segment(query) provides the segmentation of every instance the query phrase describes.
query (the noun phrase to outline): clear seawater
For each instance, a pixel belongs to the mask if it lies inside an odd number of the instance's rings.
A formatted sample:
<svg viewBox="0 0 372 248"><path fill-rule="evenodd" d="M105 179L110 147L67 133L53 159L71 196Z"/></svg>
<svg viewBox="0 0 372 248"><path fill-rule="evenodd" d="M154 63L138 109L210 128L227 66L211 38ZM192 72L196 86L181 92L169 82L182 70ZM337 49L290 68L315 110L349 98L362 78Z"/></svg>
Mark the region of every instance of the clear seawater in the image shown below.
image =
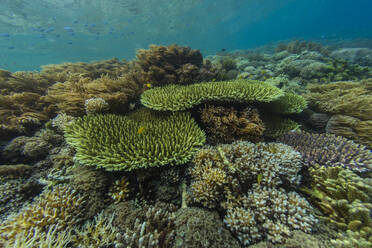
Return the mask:
<svg viewBox="0 0 372 248"><path fill-rule="evenodd" d="M346 0L189 0L13 0L2 0L0 11L0 68L11 71L28 70L38 70L40 65L67 62L100 60L114 57L129 59L134 57L136 49L147 48L149 44L159 44L163 45L174 44L184 45L201 50L204 56L214 54L222 49L229 51L237 49L246 49L281 40L299 39L324 40L337 40L372 37L372 2L368 0L350 1Z"/></svg>

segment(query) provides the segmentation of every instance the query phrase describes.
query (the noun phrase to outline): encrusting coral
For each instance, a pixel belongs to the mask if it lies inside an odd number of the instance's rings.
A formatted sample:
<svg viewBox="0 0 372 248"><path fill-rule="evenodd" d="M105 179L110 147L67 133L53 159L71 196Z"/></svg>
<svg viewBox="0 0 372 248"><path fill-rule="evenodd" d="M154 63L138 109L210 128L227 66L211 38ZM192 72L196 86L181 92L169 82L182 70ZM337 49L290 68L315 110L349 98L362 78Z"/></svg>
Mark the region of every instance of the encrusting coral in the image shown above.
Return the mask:
<svg viewBox="0 0 372 248"><path fill-rule="evenodd" d="M294 147L294 149L300 152L306 164L309 166L319 165L328 167L339 166L358 172L365 172L372 169L372 152L366 147L362 145L354 143L354 142L345 138L331 134L318 134L302 131L300 132L291 132L280 137L278 141Z"/></svg>
<svg viewBox="0 0 372 248"><path fill-rule="evenodd" d="M245 140L254 141L258 141L262 139L263 133L265 129L264 125L257 110L250 108L246 108L240 111L237 110L232 107L230 108L219 106L205 106L201 111L201 121L206 127L209 134L208 138L211 143L230 143L238 139Z"/></svg>
<svg viewBox="0 0 372 248"><path fill-rule="evenodd" d="M326 167L317 166L309 169L312 183L310 188L303 188L304 192L309 194L314 201L314 204L323 212L324 216L318 216L328 222L343 230L348 231L351 236L359 237L360 241L368 242L370 247L372 244L372 220L371 216L372 206L371 202L372 196L372 182L370 178L362 178L350 170L338 166L325 168ZM340 244L351 238L349 237L339 237L336 243Z"/></svg>
<svg viewBox="0 0 372 248"><path fill-rule="evenodd" d="M0 225L0 242L3 243L7 242L12 244L16 240L18 235L26 234L27 235L26 239L32 239L35 232L38 231L46 231L53 225L58 225L59 230L73 225L82 220L84 214L83 213L85 199L76 192L76 191L65 185L59 185L51 190L44 191L37 199L34 203L25 207L17 214L10 217Z"/></svg>
<svg viewBox="0 0 372 248"><path fill-rule="evenodd" d="M107 115L88 115L75 120L65 128L65 137L67 142L77 150L75 157L82 164L94 166L108 170L128 170L173 164L183 164L190 160L197 149L205 143L205 134L197 125L189 113L182 112L166 114L160 114L144 110L129 116Z"/></svg>
<svg viewBox="0 0 372 248"><path fill-rule="evenodd" d="M230 101L250 103L253 102L271 102L283 96L283 92L274 86L269 85L262 82L257 81L239 79L239 80L213 82L208 82L193 84L185 86L181 85L169 85L161 87L157 87L145 91L141 96L141 102L144 106L156 110L167 111L173 111L186 110L206 101Z"/></svg>
<svg viewBox="0 0 372 248"><path fill-rule="evenodd" d="M146 82L150 83L155 86L171 84L187 84L211 80L217 76L209 64L203 64L203 57L199 50L194 50L189 47L177 46L178 45L162 46L150 45L150 49L142 49L138 50L136 55L138 63L142 70L141 74L143 74Z"/></svg>

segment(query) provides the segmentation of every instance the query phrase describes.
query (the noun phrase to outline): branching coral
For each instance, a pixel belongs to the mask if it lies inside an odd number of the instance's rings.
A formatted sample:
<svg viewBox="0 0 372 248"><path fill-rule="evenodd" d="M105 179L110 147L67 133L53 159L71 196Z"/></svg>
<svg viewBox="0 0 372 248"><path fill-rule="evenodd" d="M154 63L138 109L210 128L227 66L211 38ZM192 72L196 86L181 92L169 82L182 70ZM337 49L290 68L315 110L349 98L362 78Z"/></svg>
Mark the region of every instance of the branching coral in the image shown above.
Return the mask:
<svg viewBox="0 0 372 248"><path fill-rule="evenodd" d="M285 94L272 102L267 106L266 107L269 112L272 112L282 114L300 113L301 112L307 107L307 103L305 99L301 96L291 92L285 92Z"/></svg>
<svg viewBox="0 0 372 248"><path fill-rule="evenodd" d="M295 185L299 183L300 177L298 173L301 168L301 155L288 146L280 143L261 143L255 144L244 141L240 141L227 145L220 145L216 147L208 147L199 151L195 156L193 162L195 165L190 171L192 179L191 190L191 198L206 207L212 208L220 205L227 206L233 204L235 200L247 192L247 189L254 183L259 181L260 185L271 186L278 186L285 182Z"/></svg>
<svg viewBox="0 0 372 248"><path fill-rule="evenodd" d="M340 82L323 85L313 85L309 86L309 93L306 97L310 107L321 112L346 115L358 118L362 120L371 120L372 116L372 80L368 79L360 82Z"/></svg>
<svg viewBox="0 0 372 248"><path fill-rule="evenodd" d="M51 190L44 191L34 203L24 208L17 214L8 218L0 227L1 234L0 235L0 241L14 243L17 233L27 233L27 239L32 239L35 228L45 231L53 225L57 225L60 230L79 222L82 218L85 199L78 194L77 192L65 185L60 185Z"/></svg>
<svg viewBox="0 0 372 248"><path fill-rule="evenodd" d="M117 59L108 59L110 60L105 60L88 63L82 62L73 63L55 64L51 64L43 66L40 74L44 77L57 82L62 82L67 81L71 74L77 74L94 79L101 77L101 75L108 75L112 77L116 77L120 76L128 71L128 63L124 61L120 61Z"/></svg>
<svg viewBox="0 0 372 248"><path fill-rule="evenodd" d="M145 106L152 109L166 111L164 110L176 111L188 109L206 101L233 101L249 103L252 102L272 102L284 94L279 88L261 82L239 79L240 80L201 83L184 86L176 85L169 85L146 90L141 96L141 103Z"/></svg>
<svg viewBox="0 0 372 248"><path fill-rule="evenodd" d="M309 169L310 175L312 180L311 187L302 189L311 196L315 204L324 214L323 218L337 227L343 230L349 230L349 232L355 232L357 236L366 240L372 244L372 220L371 216L372 206L371 202L372 196L372 182L370 178L362 178L351 171L338 166L327 168L318 166ZM348 238L341 238L338 243L343 239Z"/></svg>
<svg viewBox="0 0 372 248"><path fill-rule="evenodd" d="M356 142L364 145L371 149L372 147L372 120L368 120L364 121L354 117L343 115L337 115L332 116L328 121L326 127L326 132L345 137L349 139L355 140Z"/></svg>
<svg viewBox="0 0 372 248"><path fill-rule="evenodd" d="M339 166L355 171L362 172L372 169L372 152L364 146L357 144L352 141L342 137L331 134L313 134L302 131L300 132L291 132L279 138L278 141L294 147L294 149L301 153L304 160L308 166L320 165L328 167Z"/></svg>
<svg viewBox="0 0 372 248"><path fill-rule="evenodd" d="M69 81L62 83L57 83L48 88L48 95L43 98L46 102L50 104L49 108L52 110L57 109L57 112L62 112L69 115L78 116L85 114L85 101L92 98L100 98L107 102L112 111L121 112L127 108L129 100L136 97L140 92L142 85L137 84L135 81L127 80L128 78L124 76L114 79L106 75L94 80L87 78L81 78L77 81Z"/></svg>
<svg viewBox="0 0 372 248"><path fill-rule="evenodd" d="M105 217L102 212L96 216L93 221L89 221L85 223L83 227L74 229L74 234L71 239L76 247L84 247L88 248L103 247L113 245L116 239L116 236L119 232L118 228L112 225L115 214L110 217Z"/></svg>
<svg viewBox="0 0 372 248"><path fill-rule="evenodd" d="M298 40L287 43L279 43L276 49L276 52L287 51L291 53L295 53L298 54L304 51L315 51L320 53L324 55L328 55L330 53L329 52L328 48L318 43L309 41L303 41Z"/></svg>
<svg viewBox="0 0 372 248"><path fill-rule="evenodd" d="M189 113L158 114L145 111L133 116L132 120L130 116L106 115L91 115L85 116L74 121L65 128L65 133L66 141L71 145L76 148L77 152L75 158L83 164L90 165L109 170L128 170L172 164L182 164L190 160L192 156L198 147L204 144L205 140L205 134L196 124Z"/></svg>
<svg viewBox="0 0 372 248"><path fill-rule="evenodd" d="M279 189L264 187L257 184L242 198L242 205L228 209L224 220L229 229L235 234L243 245L247 246L255 242L265 239L273 243L282 243L290 234L291 230L300 230L309 233L313 225L316 221L315 217L309 213L310 206L307 201L295 192L286 193L283 189Z"/></svg>
<svg viewBox="0 0 372 248"><path fill-rule="evenodd" d="M164 248L168 248L172 247L173 242L175 234L175 223L174 225L175 218L174 213L168 211L161 208L154 206L156 207L150 207L147 211L145 220L136 219L135 224L127 228L123 234L117 235L117 239L115 243L116 247L120 248L133 247L156 248L154 247Z"/></svg>
<svg viewBox="0 0 372 248"><path fill-rule="evenodd" d="M142 69L146 81L156 86L171 84L188 84L203 81L208 81L215 77L215 72L211 71L207 65L203 65L203 57L199 50L194 50L188 47L184 47L175 45L166 46L161 46L151 45L149 50L141 49L137 51L137 62Z"/></svg>
<svg viewBox="0 0 372 248"><path fill-rule="evenodd" d="M261 139L265 130L264 125L261 119L257 110L251 108L247 108L241 111L237 111L236 109L232 108L209 106L205 106L201 111L201 122L205 125L210 135L210 143L230 143L235 140L238 139L253 141L257 141Z"/></svg>
<svg viewBox="0 0 372 248"><path fill-rule="evenodd" d="M127 179L128 178L123 177L122 179L118 180L116 180L110 190L109 194L116 204L122 201L126 198L128 197L129 191L129 183Z"/></svg>

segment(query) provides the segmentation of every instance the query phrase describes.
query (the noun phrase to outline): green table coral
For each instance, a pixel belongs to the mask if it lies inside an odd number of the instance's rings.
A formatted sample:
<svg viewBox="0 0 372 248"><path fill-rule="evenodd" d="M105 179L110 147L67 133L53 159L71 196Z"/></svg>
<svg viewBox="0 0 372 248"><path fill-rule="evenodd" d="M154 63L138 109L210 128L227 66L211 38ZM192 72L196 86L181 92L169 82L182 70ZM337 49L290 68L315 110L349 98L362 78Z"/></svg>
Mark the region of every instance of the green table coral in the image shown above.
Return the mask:
<svg viewBox="0 0 372 248"><path fill-rule="evenodd" d="M179 85L169 85L161 87L157 87L145 91L141 96L141 103L145 106L154 110L167 111L177 111L189 109L201 103L208 101L233 101L250 103L253 102L260 102L267 103L275 100L284 95L284 93L278 88L274 86L258 81L240 79L239 80L212 82L208 82L193 84L185 86Z"/></svg>
<svg viewBox="0 0 372 248"><path fill-rule="evenodd" d="M67 126L65 130L66 141L77 150L75 157L80 163L94 166L111 171L125 170L129 171L134 169L161 166L171 164L182 164L188 161L196 150L205 143L205 134L197 125L189 113L181 112L169 114L160 114L141 111L130 116L108 115L88 115L77 119Z"/></svg>

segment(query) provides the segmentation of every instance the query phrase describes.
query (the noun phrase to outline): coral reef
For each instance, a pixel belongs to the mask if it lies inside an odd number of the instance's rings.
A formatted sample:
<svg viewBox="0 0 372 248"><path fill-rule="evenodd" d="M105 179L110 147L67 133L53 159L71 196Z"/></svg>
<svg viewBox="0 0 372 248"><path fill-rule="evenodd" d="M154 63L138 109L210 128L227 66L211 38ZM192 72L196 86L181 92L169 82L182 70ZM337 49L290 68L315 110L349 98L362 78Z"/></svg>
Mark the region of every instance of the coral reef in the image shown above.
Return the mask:
<svg viewBox="0 0 372 248"><path fill-rule="evenodd" d="M91 78L81 77L77 80L73 80L62 83L57 83L48 88L48 94L42 99L49 104L48 108L53 112L63 113L74 116L79 116L84 115L86 111L86 107L85 105L86 101L92 98L101 98L108 104L111 111L121 113L128 109L129 101L139 95L142 85L132 80L128 80L128 76L124 76L116 78L112 78L106 75L102 75L101 77L93 80ZM102 104L97 107L102 107ZM105 109L109 107L103 107Z"/></svg>
<svg viewBox="0 0 372 248"><path fill-rule="evenodd" d="M329 52L328 48L324 46L319 43L308 41L304 41L297 40L287 43L281 43L277 45L276 52L278 53L283 51L287 51L291 53L298 54L302 53L304 51L315 51L320 53L324 55L328 55L330 53Z"/></svg>
<svg viewBox="0 0 372 248"><path fill-rule="evenodd" d="M76 191L65 185L60 185L51 190L45 190L37 199L34 203L22 209L18 214L11 216L4 222L0 226L0 242L8 242L13 243L17 235L22 233L27 234L26 239L32 239L35 229L38 229L46 232L51 225L58 225L58 229L61 230L66 227L72 226L74 224L82 220L85 199L79 195Z"/></svg>
<svg viewBox="0 0 372 248"><path fill-rule="evenodd" d="M116 180L114 183L111 187L109 194L116 204L122 201L126 198L128 197L129 191L129 183L127 179L127 178L124 177L119 180Z"/></svg>
<svg viewBox="0 0 372 248"><path fill-rule="evenodd" d="M281 115L273 115L269 113L260 114L265 126L264 136L267 137L272 138L276 138L285 134L291 131L298 130L300 127L300 125L294 121L288 118L280 116Z"/></svg>
<svg viewBox="0 0 372 248"><path fill-rule="evenodd" d="M94 166L108 170L128 170L172 164L182 164L190 160L197 148L205 143L205 136L203 131L195 123L190 114L186 113L160 114L148 112L148 115L142 111L132 120L130 116L106 115L88 115L81 118L77 119L65 128L65 133L66 141L77 150L75 157L80 163ZM141 121L135 120L143 112L144 116ZM145 119L151 115L150 121Z"/></svg>
<svg viewBox="0 0 372 248"><path fill-rule="evenodd" d="M371 120L372 112L372 80L370 79L357 82L340 82L324 85L310 85L308 88L309 92L306 96L310 107L316 111L334 114L340 114L355 117L362 120Z"/></svg>
<svg viewBox="0 0 372 248"><path fill-rule="evenodd" d="M114 58L114 59L105 60L88 63L83 62L71 63L56 64L52 64L41 66L42 69L40 74L47 78L56 82L63 82L67 81L71 74L75 74L80 75L87 78L97 79L103 75L107 75L111 77L118 77L125 73L129 70L129 64L125 61L120 61Z"/></svg>
<svg viewBox="0 0 372 248"><path fill-rule="evenodd" d="M203 209L192 207L194 208L180 208L175 214L175 236L172 248L181 248L185 247L192 248L207 248L211 247L218 248L222 248L226 247L233 248L241 247L238 242L224 226L217 212L208 211Z"/></svg>
<svg viewBox="0 0 372 248"><path fill-rule="evenodd" d="M87 99L84 104L86 113L89 114L103 113L109 110L109 104L103 99L99 97L95 97L93 98Z"/></svg>
<svg viewBox="0 0 372 248"><path fill-rule="evenodd" d="M326 132L345 137L353 140L357 142L366 146L371 149L372 147L372 120L364 121L354 117L343 115L333 115L328 121L325 128Z"/></svg>
<svg viewBox="0 0 372 248"><path fill-rule="evenodd" d="M254 183L259 181L260 185L268 186L272 187L281 185L285 182L291 185L298 185L300 178L298 174L302 166L300 154L287 145L276 143L261 143L255 144L245 141L239 141L229 144L219 145L215 147L209 147L199 150L193 160L194 166L190 170L192 181L190 188L191 196L194 202L200 203L204 206L210 208L220 206L228 206L234 203L234 198L238 198L247 192L247 189Z"/></svg>
<svg viewBox="0 0 372 248"><path fill-rule="evenodd" d="M311 188L304 188L303 191L309 194L313 199L316 206L323 212L325 216L319 216L342 230L347 230L351 236L359 236L361 241L365 238L364 245L367 241L371 247L372 243L372 220L371 216L372 206L371 202L372 192L372 183L371 178L362 178L350 170L338 166L325 168L318 166L308 169L312 180L311 184ZM341 240L354 239L350 237L339 238L337 242L339 244L346 241Z"/></svg>
<svg viewBox="0 0 372 248"><path fill-rule="evenodd" d="M209 135L207 137L208 141L213 144L220 143L230 143L238 139L244 140L255 141L261 140L265 129L264 124L261 119L257 110L250 108L246 108L240 111L237 110L232 107L230 108L219 106L217 107L212 105L210 106L206 106L201 109L201 122L205 125Z"/></svg>
<svg viewBox="0 0 372 248"><path fill-rule="evenodd" d="M301 96L291 92L285 92L285 94L277 99L273 101L267 106L269 113L270 112L281 114L286 114L299 113L303 111L307 106L307 103L304 97Z"/></svg>
<svg viewBox="0 0 372 248"><path fill-rule="evenodd" d="M52 148L57 146L61 144L63 140L62 136L56 133L51 130L43 129L36 133L33 137L21 136L15 138L8 143L4 148L2 152L2 156L10 162L17 162L34 161L41 158L45 158L49 153Z"/></svg>
<svg viewBox="0 0 372 248"><path fill-rule="evenodd" d="M364 146L342 137L331 134L322 134L308 133L304 131L299 132L292 132L284 135L278 139L278 141L294 147L294 149L300 152L306 164L309 166L319 165L328 167L341 166L357 172L364 172L372 169L372 152Z"/></svg>
<svg viewBox="0 0 372 248"><path fill-rule="evenodd" d="M146 217L144 222L137 218L134 224L130 227L126 228L125 233L117 235L117 239L115 242L115 247L121 248L132 247L141 247L150 248L154 247L165 248L171 247L174 239L175 233L175 216L173 212L155 206L153 207L149 207L146 213Z"/></svg>
<svg viewBox="0 0 372 248"><path fill-rule="evenodd" d="M76 247L84 247L88 248L103 247L112 246L116 240L116 236L119 231L112 223L115 216L114 214L110 217L105 217L102 212L95 216L94 221L89 221L80 228L74 228L73 235L70 239L71 239Z"/></svg>
<svg viewBox="0 0 372 248"><path fill-rule="evenodd" d="M300 230L309 233L313 225L316 221L315 217L309 212L310 206L307 201L295 192L286 193L283 189L278 189L262 186L257 184L241 199L242 205L238 207L228 208L224 221L229 229L233 232L245 247L255 242L265 239L273 243L283 243L290 234L290 230Z"/></svg>
<svg viewBox="0 0 372 248"><path fill-rule="evenodd" d="M145 106L152 109L165 111L166 110L174 111L185 110L206 101L232 101L249 103L252 102L271 102L284 94L279 88L257 81L241 80L234 80L230 81L211 82L194 84L186 86L174 85L169 85L146 90L141 96L141 103Z"/></svg>
<svg viewBox="0 0 372 248"><path fill-rule="evenodd" d="M138 63L142 69L145 81L155 86L171 84L187 84L211 80L216 77L216 74L208 63L203 64L203 57L199 50L194 50L188 47L178 46L177 45L163 46L150 45L150 49L142 49L138 50L136 55Z"/></svg>

